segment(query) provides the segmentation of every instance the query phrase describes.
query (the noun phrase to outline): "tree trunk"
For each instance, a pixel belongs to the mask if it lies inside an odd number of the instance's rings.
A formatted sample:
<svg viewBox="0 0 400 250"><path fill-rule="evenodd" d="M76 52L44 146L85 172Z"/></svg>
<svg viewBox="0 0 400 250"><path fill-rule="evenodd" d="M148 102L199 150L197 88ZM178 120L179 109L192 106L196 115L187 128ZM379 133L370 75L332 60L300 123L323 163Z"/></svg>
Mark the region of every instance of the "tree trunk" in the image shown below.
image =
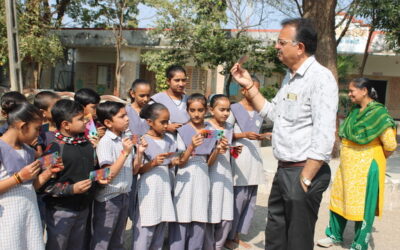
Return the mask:
<svg viewBox="0 0 400 250"><path fill-rule="evenodd" d="M228 98L230 97L230 84L232 80L232 74L229 74L229 75L225 84L225 91Z"/></svg>
<svg viewBox="0 0 400 250"><path fill-rule="evenodd" d="M331 70L335 78L338 79L337 68L337 52L336 48L335 27L335 9L337 4L337 0L303 0L303 17L312 19L318 33L318 45L316 53L316 57L319 62L326 67Z"/></svg>
<svg viewBox="0 0 400 250"><path fill-rule="evenodd" d="M321 64L330 69L334 76L336 80L338 80L337 63L337 49L335 29L335 9L337 4L337 0L303 0L303 17L312 19L318 34L318 42L316 54L316 58ZM335 142L332 153L332 157L338 157L340 150L340 140L338 133L339 118L337 116L337 123L336 129Z"/></svg>
<svg viewBox="0 0 400 250"><path fill-rule="evenodd" d="M117 45L116 48L116 58L115 75L115 82L113 94L118 97L119 97L120 89L121 78L120 61L120 52L121 48L120 45Z"/></svg>
<svg viewBox="0 0 400 250"><path fill-rule="evenodd" d="M34 89L38 89L39 87L40 78L42 69L42 64L40 63L35 63L35 65L33 69L33 87Z"/></svg>
<svg viewBox="0 0 400 250"><path fill-rule="evenodd" d="M364 52L362 63L359 69L359 76L361 77L363 76L366 64L369 54L368 50L370 45L373 33L375 30L373 26L372 26L369 31L368 37Z"/></svg>

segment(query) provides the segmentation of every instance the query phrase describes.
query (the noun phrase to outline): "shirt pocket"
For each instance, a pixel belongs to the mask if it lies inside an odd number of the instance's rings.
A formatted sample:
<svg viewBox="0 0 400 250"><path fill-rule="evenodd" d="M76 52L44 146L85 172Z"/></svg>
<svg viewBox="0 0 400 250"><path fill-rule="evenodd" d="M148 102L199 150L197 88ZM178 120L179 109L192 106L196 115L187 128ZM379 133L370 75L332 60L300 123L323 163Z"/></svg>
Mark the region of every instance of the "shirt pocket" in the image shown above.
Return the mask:
<svg viewBox="0 0 400 250"><path fill-rule="evenodd" d="M296 120L298 116L300 106L300 102L297 100L286 99L283 104L283 113L282 115L285 120L289 122L292 122Z"/></svg>

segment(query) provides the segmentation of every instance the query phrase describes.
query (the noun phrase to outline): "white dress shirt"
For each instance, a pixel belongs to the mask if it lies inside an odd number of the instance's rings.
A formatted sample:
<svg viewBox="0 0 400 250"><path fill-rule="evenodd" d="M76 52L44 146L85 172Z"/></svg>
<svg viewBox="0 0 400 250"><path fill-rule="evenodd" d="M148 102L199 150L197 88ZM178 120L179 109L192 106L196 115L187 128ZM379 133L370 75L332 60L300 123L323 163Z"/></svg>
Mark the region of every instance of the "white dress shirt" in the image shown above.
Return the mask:
<svg viewBox="0 0 400 250"><path fill-rule="evenodd" d="M303 161L308 159L321 160L327 162L331 159L331 154L335 139L336 121L338 102L338 88L336 80L330 70L324 67L316 61L315 57L311 56L302 64L295 74L287 73L283 81L282 86L276 96L271 102L267 101L260 112L262 117L267 117L274 122L272 144L274 156L279 160L283 161L296 162Z"/></svg>

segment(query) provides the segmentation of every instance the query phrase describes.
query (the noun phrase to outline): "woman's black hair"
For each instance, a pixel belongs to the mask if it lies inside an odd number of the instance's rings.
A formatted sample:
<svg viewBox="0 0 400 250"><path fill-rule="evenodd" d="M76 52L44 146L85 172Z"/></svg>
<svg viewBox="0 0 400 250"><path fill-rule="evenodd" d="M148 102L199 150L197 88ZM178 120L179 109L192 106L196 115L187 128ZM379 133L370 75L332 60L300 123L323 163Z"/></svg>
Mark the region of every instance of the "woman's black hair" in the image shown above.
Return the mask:
<svg viewBox="0 0 400 250"><path fill-rule="evenodd" d="M107 101L103 103L100 103L97 107L96 112L98 120L105 126L104 121L107 119L112 121L113 117L123 108L126 106L122 103L113 101Z"/></svg>
<svg viewBox="0 0 400 250"><path fill-rule="evenodd" d="M0 103L3 113L7 114L16 107L14 106L17 105L27 102L28 102L26 97L22 94L19 92L15 91L11 91L4 94L1 98Z"/></svg>
<svg viewBox="0 0 400 250"><path fill-rule="evenodd" d="M136 79L132 84L130 89L129 90L128 95L132 103L134 100L135 99L131 96L130 91L135 91L138 84L139 85L147 85L151 87L150 81L149 83L147 80L141 79Z"/></svg>
<svg viewBox="0 0 400 250"><path fill-rule="evenodd" d="M373 87L371 82L370 79L366 78L356 78L352 80L351 81L351 82L355 88L361 89L366 88L367 90L368 96L375 101L378 100L378 96L377 92Z"/></svg>
<svg viewBox="0 0 400 250"><path fill-rule="evenodd" d="M216 95L212 95L210 101L210 107L214 108L218 100L222 99L226 99L230 100L229 99L226 95L222 94L214 94Z"/></svg>
<svg viewBox="0 0 400 250"><path fill-rule="evenodd" d="M49 108L49 100L53 99L53 100L57 99L61 99L61 98L57 93L50 91L42 91L35 95L34 100L34 104L37 108L41 109L46 110Z"/></svg>
<svg viewBox="0 0 400 250"><path fill-rule="evenodd" d="M74 100L79 103L85 107L90 104L98 104L100 101L100 95L95 91L89 88L82 88L75 93Z"/></svg>
<svg viewBox="0 0 400 250"><path fill-rule="evenodd" d="M173 78L176 72L181 72L185 74L186 77L186 74L187 76L186 71L182 66L176 65L171 65L173 66L169 66L166 71L166 78L169 80Z"/></svg>
<svg viewBox="0 0 400 250"><path fill-rule="evenodd" d="M153 121L157 119L161 110L169 110L163 104L159 103L154 103L150 104L146 104L142 109L140 113L140 117L147 120L148 119L152 120Z"/></svg>
<svg viewBox="0 0 400 250"><path fill-rule="evenodd" d="M187 110L188 110L192 102L193 103L194 101L198 101L202 103L205 109L206 107L207 109L207 101L206 97L202 94L198 93L193 93L195 94L192 94L188 97L187 102Z"/></svg>
<svg viewBox="0 0 400 250"><path fill-rule="evenodd" d="M78 102L66 99L61 99L55 103L51 111L52 117L53 120L58 130L59 128L60 130L62 122L65 121L72 122L73 117L77 116L78 115L83 112L84 109L82 105Z"/></svg>
<svg viewBox="0 0 400 250"><path fill-rule="evenodd" d="M10 109L7 117L7 121L10 126L16 122L20 121L28 123L32 121L36 121L37 120L41 121L42 119L42 114L40 110L38 108L31 104L27 102L24 102L20 104L14 104L9 107Z"/></svg>

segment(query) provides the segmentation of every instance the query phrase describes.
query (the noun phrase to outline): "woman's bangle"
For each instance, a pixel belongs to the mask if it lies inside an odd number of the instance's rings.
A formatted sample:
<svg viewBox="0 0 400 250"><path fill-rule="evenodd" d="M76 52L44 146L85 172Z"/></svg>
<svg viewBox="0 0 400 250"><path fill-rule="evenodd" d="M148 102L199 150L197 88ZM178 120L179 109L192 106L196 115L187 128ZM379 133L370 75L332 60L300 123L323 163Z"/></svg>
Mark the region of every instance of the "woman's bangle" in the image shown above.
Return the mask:
<svg viewBox="0 0 400 250"><path fill-rule="evenodd" d="M254 87L254 83L249 87L244 89L247 91L248 91L252 88Z"/></svg>
<svg viewBox="0 0 400 250"><path fill-rule="evenodd" d="M22 180L18 173L16 173L13 175L17 183L17 184L21 184L22 182Z"/></svg>

